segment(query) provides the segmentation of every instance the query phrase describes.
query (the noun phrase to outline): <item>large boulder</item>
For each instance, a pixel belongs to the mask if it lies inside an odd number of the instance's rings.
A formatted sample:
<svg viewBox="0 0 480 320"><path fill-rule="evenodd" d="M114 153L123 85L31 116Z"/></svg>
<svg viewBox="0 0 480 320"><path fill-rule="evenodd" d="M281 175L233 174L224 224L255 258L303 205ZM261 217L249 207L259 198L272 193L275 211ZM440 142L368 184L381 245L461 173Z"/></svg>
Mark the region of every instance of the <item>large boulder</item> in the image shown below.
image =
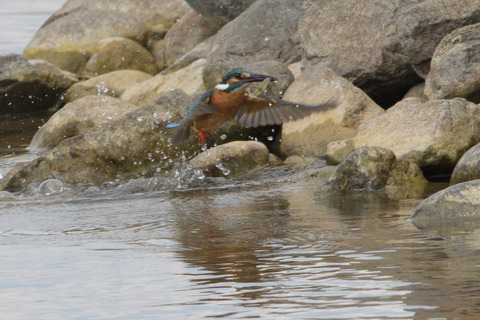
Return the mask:
<svg viewBox="0 0 480 320"><path fill-rule="evenodd" d="M480 144L476 144L476 145L469 149L460 159L456 165L452 173L450 181L450 185L454 185L463 182L467 181L480 179Z"/></svg>
<svg viewBox="0 0 480 320"><path fill-rule="evenodd" d="M214 34L219 30L219 27L215 27L205 21L202 16L192 9L184 16L169 30L165 36L165 49L164 53L165 57L165 64L167 67L172 65L196 46Z"/></svg>
<svg viewBox="0 0 480 320"><path fill-rule="evenodd" d="M235 19L223 27L215 36L204 70L204 79L206 87L213 87L222 76L229 70L234 67L244 66L255 61L268 60L277 60L285 62L284 56L289 47L289 40L297 30L298 21L304 12L302 6L296 0L258 0Z"/></svg>
<svg viewBox="0 0 480 320"><path fill-rule="evenodd" d="M91 75L98 75L120 70L138 70L153 75L157 74L159 70L156 64L153 55L145 48L137 42L130 39L119 37L115 37L111 38L107 38L100 41L98 47L93 53L94 53L88 61L85 67L85 73Z"/></svg>
<svg viewBox="0 0 480 320"><path fill-rule="evenodd" d="M156 0L154 1L148 0L69 0L43 24L45 26L64 17L79 11L86 10L103 10L110 11L112 15L117 12L122 13L126 13L134 17L146 25L149 30L160 24L164 25L169 28L190 9L188 5L184 0Z"/></svg>
<svg viewBox="0 0 480 320"><path fill-rule="evenodd" d="M389 106L400 99L409 88L420 81L401 49L395 18L399 9L413 0L384 1L380 0L338 0L336 1L317 1L310 6L299 22L299 44L303 50L303 63L307 66L319 63L331 69L338 74L346 78L365 91L378 103L383 106Z"/></svg>
<svg viewBox="0 0 480 320"><path fill-rule="evenodd" d="M144 82L138 86L129 88L122 94L121 98L124 100L137 105L146 105L151 103L157 99L160 96L177 88L182 90L188 94L199 93L204 91L205 89L202 78L202 70L205 64L205 59L200 59L184 68L169 74L159 74L151 79Z"/></svg>
<svg viewBox="0 0 480 320"><path fill-rule="evenodd" d="M397 160L394 153L389 149L378 147L361 147L350 154L335 170L328 181L316 191L317 196L326 193L334 193L354 191L376 191L387 190L395 199L413 197L418 197L424 190L428 183L422 173L421 169L416 165L407 161ZM404 192L407 190L411 192Z"/></svg>
<svg viewBox="0 0 480 320"><path fill-rule="evenodd" d="M42 59L50 62L65 70L78 73L82 71L86 63L94 52L100 40L111 37L119 36L131 39L143 44L146 42L147 28L145 24L134 16L128 13L122 12L113 12L108 10L92 9L83 9L85 10L74 11L67 15L59 17L39 29L24 51L24 56L29 59Z"/></svg>
<svg viewBox="0 0 480 320"><path fill-rule="evenodd" d="M152 78L152 76L143 72L134 70L119 70L78 82L71 86L66 92L64 99L65 103L71 102L83 97L91 95L106 95L115 97L119 97L129 88L138 86L142 83Z"/></svg>
<svg viewBox="0 0 480 320"><path fill-rule="evenodd" d="M126 114L133 111L139 107L116 98L98 95L96 96L88 96L67 104L50 118L35 134L30 144L30 149L39 149L46 148L50 149L56 146L62 141L71 137L85 133L102 123L118 120Z"/></svg>
<svg viewBox="0 0 480 320"><path fill-rule="evenodd" d="M173 165L172 159L178 159L182 153L188 157L199 150L197 145L187 143L181 150L169 144L170 130L166 130L167 119L171 118L175 121L179 120L191 102L190 98L184 93L179 90L174 90L158 99L155 103L138 109L117 120L103 123L85 133L63 141L54 148L44 153L36 159L16 168L0 181L0 189L23 189L33 182L40 182L50 179L56 179L69 184L101 184L122 177L154 174L157 170L169 168Z"/></svg>
<svg viewBox="0 0 480 320"><path fill-rule="evenodd" d="M28 61L20 55L14 54L0 55L0 114L4 114L17 113L29 111L37 111L50 108L54 105L65 90L79 80L76 76L68 72L63 71L51 64L41 60L36 60Z"/></svg>
<svg viewBox="0 0 480 320"><path fill-rule="evenodd" d="M441 174L449 173L466 150L480 141L480 106L476 105L461 98L450 100L434 100L426 102L420 99L409 98L398 103L383 114L372 119L359 127L357 135L351 140L333 144L328 149L326 154L346 154L362 146L378 146L390 149L394 152L397 158L414 162L422 168L428 174Z"/></svg>
<svg viewBox="0 0 480 320"><path fill-rule="evenodd" d="M480 218L480 180L475 180L457 184L449 187L434 194L427 198L418 206L410 217L410 221L419 228L423 228L439 224L443 222L452 221L460 219L476 219Z"/></svg>
<svg viewBox="0 0 480 320"><path fill-rule="evenodd" d="M220 27L232 20L239 15L254 2L257 0L187 0L190 6L196 10L205 20L213 26Z"/></svg>
<svg viewBox="0 0 480 320"><path fill-rule="evenodd" d="M305 70L288 88L284 95L284 100L306 104L316 104L324 102L330 99L336 99L337 107L331 111L318 113L300 120L284 123L282 128L281 149L286 156L294 154L319 157L325 156L328 143L353 137L357 133L357 129L360 124L385 112L362 91L343 78L337 75L332 70L316 65Z"/></svg>
<svg viewBox="0 0 480 320"><path fill-rule="evenodd" d="M432 58L430 72L426 78L425 89L425 93L429 99L434 99L462 97L476 103L480 103L480 23L457 29L448 35L440 42Z"/></svg>
<svg viewBox="0 0 480 320"><path fill-rule="evenodd" d="M254 141L235 141L223 145L212 148L205 152L202 152L191 160L189 162L193 170L202 170L205 175L215 177L233 175L243 173L256 167L268 164L269 160L269 152L267 148L264 144Z"/></svg>
<svg viewBox="0 0 480 320"><path fill-rule="evenodd" d="M409 63L415 66L415 70L424 78L428 73L431 58L437 46L443 38L451 32L459 27L480 22L480 8L478 0L465 0L461 1L453 0L434 0L414 1L407 0L404 5L400 7L395 18L396 26L402 49L407 58Z"/></svg>

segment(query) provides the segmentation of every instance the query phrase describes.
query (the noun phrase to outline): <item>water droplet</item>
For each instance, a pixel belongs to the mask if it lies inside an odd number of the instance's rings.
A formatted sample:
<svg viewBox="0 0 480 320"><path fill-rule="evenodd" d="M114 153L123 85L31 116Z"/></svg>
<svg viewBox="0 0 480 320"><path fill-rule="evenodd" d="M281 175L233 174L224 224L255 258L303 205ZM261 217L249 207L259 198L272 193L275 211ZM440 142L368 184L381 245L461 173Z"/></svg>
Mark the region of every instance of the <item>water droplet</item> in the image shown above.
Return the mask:
<svg viewBox="0 0 480 320"><path fill-rule="evenodd" d="M137 121L142 122L144 119L142 117L138 117L137 120Z"/></svg>
<svg viewBox="0 0 480 320"><path fill-rule="evenodd" d="M275 139L271 136L268 136L267 139L268 141L272 141Z"/></svg>
<svg viewBox="0 0 480 320"><path fill-rule="evenodd" d="M170 86L168 86L168 90L173 91L175 90L175 88Z"/></svg>
<svg viewBox="0 0 480 320"><path fill-rule="evenodd" d="M227 135L225 134L223 134L219 137L223 140L225 140L227 137Z"/></svg>
<svg viewBox="0 0 480 320"><path fill-rule="evenodd" d="M221 171L224 176L228 176L229 175L231 171L227 168L224 167L222 163L216 163L215 166L217 168Z"/></svg>
<svg viewBox="0 0 480 320"><path fill-rule="evenodd" d="M114 118L110 115L106 115L106 119L108 120L112 120Z"/></svg>

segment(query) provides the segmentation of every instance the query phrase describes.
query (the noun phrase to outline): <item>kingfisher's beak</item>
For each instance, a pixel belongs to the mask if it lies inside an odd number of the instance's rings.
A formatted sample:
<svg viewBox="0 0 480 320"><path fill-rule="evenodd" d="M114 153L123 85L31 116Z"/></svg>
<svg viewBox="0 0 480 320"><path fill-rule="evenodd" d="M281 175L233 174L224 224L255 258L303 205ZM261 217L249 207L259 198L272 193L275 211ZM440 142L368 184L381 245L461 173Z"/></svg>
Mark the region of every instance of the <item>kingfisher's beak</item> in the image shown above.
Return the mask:
<svg viewBox="0 0 480 320"><path fill-rule="evenodd" d="M243 82L261 82L269 77L270 81L277 81L277 78L273 77L273 76L258 74L251 74L250 76L244 79L243 78Z"/></svg>

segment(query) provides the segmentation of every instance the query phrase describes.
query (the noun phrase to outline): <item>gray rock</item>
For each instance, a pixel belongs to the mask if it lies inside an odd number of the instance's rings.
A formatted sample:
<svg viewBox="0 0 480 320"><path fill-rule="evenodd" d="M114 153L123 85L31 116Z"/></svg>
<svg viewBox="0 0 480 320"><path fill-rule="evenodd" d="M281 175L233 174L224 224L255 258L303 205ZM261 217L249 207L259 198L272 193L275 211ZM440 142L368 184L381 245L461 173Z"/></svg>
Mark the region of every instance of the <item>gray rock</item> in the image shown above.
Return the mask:
<svg viewBox="0 0 480 320"><path fill-rule="evenodd" d="M52 116L35 134L30 144L29 148L34 150L46 148L50 149L56 146L62 141L74 136L86 133L93 128L100 124L118 120L126 114L133 111L139 107L125 102L119 99L107 96L87 96L66 105Z"/></svg>
<svg viewBox="0 0 480 320"><path fill-rule="evenodd" d="M145 81L150 80L152 76L143 72L134 70L119 70L102 75L83 81L76 83L70 87L67 91L64 99L65 103L72 102L80 98L91 95L102 95L115 97L119 97L129 88L138 86Z"/></svg>
<svg viewBox="0 0 480 320"><path fill-rule="evenodd" d="M411 222L416 226L420 228L424 228L433 224L437 224L446 220L480 218L480 180L475 180L457 184L440 191L432 195L423 201L414 211L410 218Z"/></svg>
<svg viewBox="0 0 480 320"><path fill-rule="evenodd" d="M285 55L290 37L297 31L298 21L304 12L298 1L290 0L258 0L240 15L221 29L214 38L212 49L209 53L203 75L206 87L213 87L222 76L229 70L234 67L244 66L255 61L274 60L286 62L281 56Z"/></svg>
<svg viewBox="0 0 480 320"><path fill-rule="evenodd" d="M450 181L450 185L454 185L463 182L473 180L480 179L480 144L476 144L476 145L469 149L460 159L456 165L452 173Z"/></svg>
<svg viewBox="0 0 480 320"><path fill-rule="evenodd" d="M52 63L64 70L78 73L82 71L88 60L94 52L100 40L111 37L118 36L134 40L142 44L146 42L147 26L135 17L127 13L119 12L113 13L107 10L86 9L84 10L74 11L66 16L62 16L43 26L35 35L24 51L24 56L29 59L42 59Z"/></svg>
<svg viewBox="0 0 480 320"><path fill-rule="evenodd" d="M400 7L395 19L398 34L402 48L402 52L406 55L410 64L417 66L417 65L428 64L437 46L444 37L454 30L462 26L480 22L480 8L478 0L465 0L461 1L453 0L429 0L421 1L415 0L413 1L405 1L405 5Z"/></svg>
<svg viewBox="0 0 480 320"><path fill-rule="evenodd" d="M300 40L299 44L303 50L303 60L306 67L319 63L331 69L336 73L348 79L375 99L378 104L389 106L395 102L413 85L419 82L418 78L401 49L395 17L401 7L413 0L407 0L385 1L381 0L362 0L358 1L342 0L335 1L316 1L306 10L306 14L300 20L298 33ZM338 23L344 21L349 23Z"/></svg>
<svg viewBox="0 0 480 320"><path fill-rule="evenodd" d="M187 14L180 19L167 33L165 36L165 63L167 67L173 65L178 60L208 38L216 33L219 29L219 27L215 27L205 21L198 13L191 9Z"/></svg>
<svg viewBox="0 0 480 320"><path fill-rule="evenodd" d="M78 78L72 74L61 70L57 67L44 61L38 60L28 61L20 55L14 54L0 55L0 114L18 113L28 111L37 111L50 108L56 103L63 91L78 81Z"/></svg>
<svg viewBox="0 0 480 320"><path fill-rule="evenodd" d="M321 157L325 156L328 143L356 136L358 125L385 112L362 91L354 86L347 80L337 75L332 70L316 65L305 70L288 88L283 98L284 100L306 104L318 104L333 98L337 100L337 107L329 111L315 114L300 120L283 123L281 142L281 151L287 156L295 154L305 156Z"/></svg>
<svg viewBox="0 0 480 320"><path fill-rule="evenodd" d="M145 48L137 42L132 40L120 37L114 37L110 38L106 38L100 41L97 48L93 53L94 53L88 61L85 67L84 73L91 75L99 75L119 70L138 70L153 75L157 74L159 70L156 65L153 55Z"/></svg>
<svg viewBox="0 0 480 320"><path fill-rule="evenodd" d="M191 0L187 0L190 6L196 10L205 20L213 26L222 26L232 20L239 15L253 3L257 0Z"/></svg>
<svg viewBox="0 0 480 320"><path fill-rule="evenodd" d="M476 103L480 103L480 23L457 29L445 37L438 46L433 56L431 63L431 70L426 80L425 93L429 99L435 99L461 97Z"/></svg>
<svg viewBox="0 0 480 320"><path fill-rule="evenodd" d="M188 96L179 90L175 90L159 98L156 103L136 110L117 120L101 124L84 134L63 141L54 148L46 152L36 159L16 168L0 181L0 190L24 189L34 181L44 181L48 179L58 179L67 184L99 184L123 177L154 174L158 168L167 169L173 165L172 159L178 159L183 153L187 158L198 151L198 145L189 142L181 150L168 143L170 131L165 128L171 116L173 121L178 121L184 113L191 102Z"/></svg>
<svg viewBox="0 0 480 320"><path fill-rule="evenodd" d="M328 181L316 191L317 196L326 193L341 193L349 191L387 191L387 195L392 196L396 199L419 197L423 192L428 182L424 177L419 167L413 163L396 159L395 154L389 149L378 147L361 147L353 152L341 163L337 167ZM412 190L416 191L406 193L405 190Z"/></svg>
<svg viewBox="0 0 480 320"><path fill-rule="evenodd" d="M434 100L426 102L420 99L409 98L398 103L383 114L366 122L359 127L357 135L348 143L336 144L339 148L349 148L350 152L362 146L378 146L390 149L394 152L397 158L414 162L430 174L434 174L450 172L463 154L469 148L479 142L480 132L480 107L461 98L450 100ZM338 154L347 154L349 150L335 150L329 147L329 151Z"/></svg>
<svg viewBox="0 0 480 320"><path fill-rule="evenodd" d="M269 163L269 152L266 146L260 142L250 141L235 141L209 149L205 152L203 152L198 155L189 162L193 170L202 170L205 175L216 177L240 174L259 166L266 165Z"/></svg>

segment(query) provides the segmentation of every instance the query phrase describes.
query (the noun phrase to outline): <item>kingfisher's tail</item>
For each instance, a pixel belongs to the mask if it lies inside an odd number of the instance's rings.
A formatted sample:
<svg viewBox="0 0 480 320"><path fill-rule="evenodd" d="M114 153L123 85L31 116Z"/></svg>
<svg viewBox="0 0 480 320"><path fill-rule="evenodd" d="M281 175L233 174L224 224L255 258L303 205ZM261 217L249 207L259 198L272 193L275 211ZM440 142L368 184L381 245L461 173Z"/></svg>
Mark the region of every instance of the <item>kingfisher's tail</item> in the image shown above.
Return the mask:
<svg viewBox="0 0 480 320"><path fill-rule="evenodd" d="M191 123L180 122L178 123L172 123L167 125L166 127L169 128L176 128L172 136L172 144L177 146L187 141L189 136L190 132Z"/></svg>

